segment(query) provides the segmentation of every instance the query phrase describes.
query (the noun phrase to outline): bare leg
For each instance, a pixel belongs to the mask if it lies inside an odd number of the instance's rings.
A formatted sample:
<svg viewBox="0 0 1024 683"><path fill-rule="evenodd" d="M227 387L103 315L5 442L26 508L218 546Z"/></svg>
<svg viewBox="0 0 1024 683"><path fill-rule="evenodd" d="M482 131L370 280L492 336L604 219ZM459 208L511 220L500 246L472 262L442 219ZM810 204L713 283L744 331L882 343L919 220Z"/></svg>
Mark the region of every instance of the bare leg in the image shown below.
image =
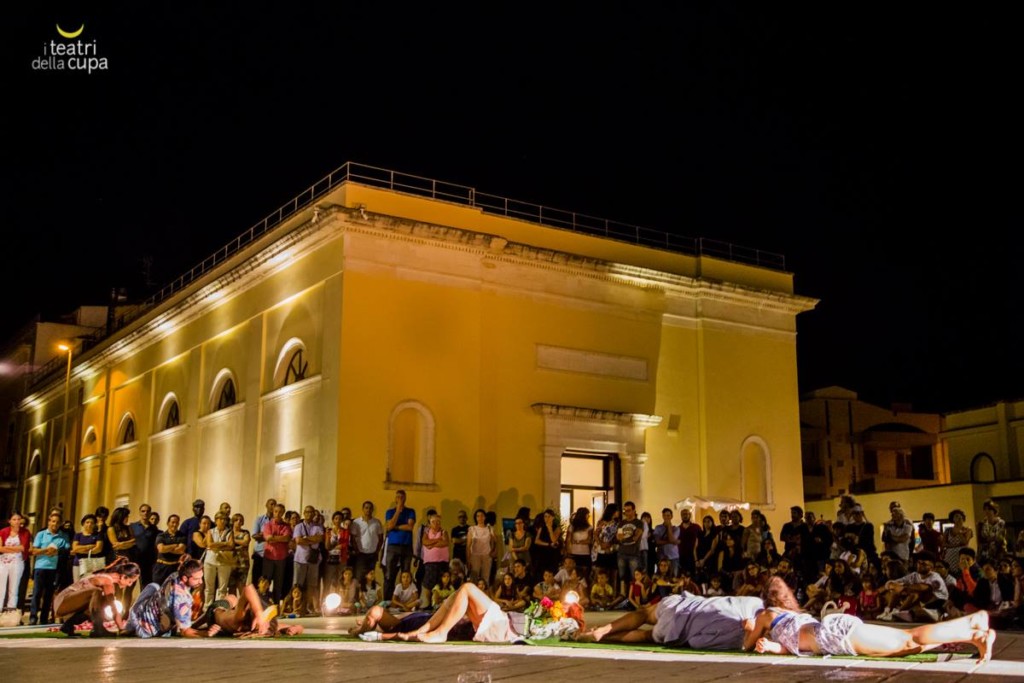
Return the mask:
<svg viewBox="0 0 1024 683"><path fill-rule="evenodd" d="M916 627L910 631L916 641L924 645L938 645L954 642L972 643L979 650L979 658L983 661L990 661L997 632L989 627L989 615L987 611L982 610L967 616L943 622Z"/></svg>
<svg viewBox="0 0 1024 683"><path fill-rule="evenodd" d="M627 613L610 623L587 631L580 635L578 639L581 642L599 642L603 640L610 642L646 642L651 640L651 632L647 630L640 630L642 625L654 625L656 621L656 605L648 605L642 609Z"/></svg>
<svg viewBox="0 0 1024 683"><path fill-rule="evenodd" d="M416 639L425 642L445 642L449 631L464 617L469 617L475 627L478 627L483 615L494 602L476 586L470 583L464 583L456 593L449 598L448 607L436 622L434 617L424 626L430 630L420 630L415 633Z"/></svg>

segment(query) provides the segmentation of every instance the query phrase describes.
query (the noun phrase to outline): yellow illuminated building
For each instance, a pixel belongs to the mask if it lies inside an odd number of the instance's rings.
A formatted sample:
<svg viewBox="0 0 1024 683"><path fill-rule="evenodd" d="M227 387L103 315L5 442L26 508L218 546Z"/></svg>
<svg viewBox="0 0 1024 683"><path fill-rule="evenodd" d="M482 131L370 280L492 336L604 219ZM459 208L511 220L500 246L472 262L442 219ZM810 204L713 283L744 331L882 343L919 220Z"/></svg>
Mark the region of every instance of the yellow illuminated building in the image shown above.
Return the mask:
<svg viewBox="0 0 1024 683"><path fill-rule="evenodd" d="M788 517L788 506L803 503L795 318L817 302L793 293L793 276L763 254L714 249L706 242L661 249L650 235L429 180L347 164L144 306L119 330L75 358L69 384L59 372L40 378L24 402L22 509L36 516L59 501L79 515L97 506L148 503L163 514L188 513L193 497L205 498L209 509L226 500L251 521L271 495L295 510L308 503L329 511L373 500L380 516L401 487L417 511L435 505L452 525L457 510L483 507L507 518L521 506L567 510L632 500L659 519L660 510L690 496L743 501L764 510L777 529ZM73 454L63 471L58 467L64 421ZM66 421L62 419L66 389L72 398Z"/></svg>

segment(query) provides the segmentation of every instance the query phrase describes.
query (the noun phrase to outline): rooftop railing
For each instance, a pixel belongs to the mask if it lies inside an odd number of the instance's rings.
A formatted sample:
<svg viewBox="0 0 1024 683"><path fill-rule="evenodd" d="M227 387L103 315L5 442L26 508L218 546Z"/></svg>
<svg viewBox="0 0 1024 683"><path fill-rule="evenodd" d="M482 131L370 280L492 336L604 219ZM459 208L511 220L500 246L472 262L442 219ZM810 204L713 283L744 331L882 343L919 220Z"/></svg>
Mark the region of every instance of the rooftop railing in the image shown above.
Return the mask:
<svg viewBox="0 0 1024 683"><path fill-rule="evenodd" d="M129 307L119 307L115 327L119 329L187 287L299 212L344 183L349 182L476 208L486 213L537 223L549 227L695 256L703 255L775 270L785 270L785 257L780 254L741 246L717 240L690 237L479 192L475 188L353 162L347 162L300 193L145 300ZM34 385L60 365L56 363L52 369L48 364L35 373Z"/></svg>

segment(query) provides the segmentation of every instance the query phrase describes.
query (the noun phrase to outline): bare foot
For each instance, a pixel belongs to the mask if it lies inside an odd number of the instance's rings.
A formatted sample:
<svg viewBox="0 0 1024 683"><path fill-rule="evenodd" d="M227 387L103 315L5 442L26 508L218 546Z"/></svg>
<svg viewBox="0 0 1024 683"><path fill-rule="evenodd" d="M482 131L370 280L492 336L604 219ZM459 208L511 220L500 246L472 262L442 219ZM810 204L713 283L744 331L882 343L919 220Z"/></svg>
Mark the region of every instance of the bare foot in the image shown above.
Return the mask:
<svg viewBox="0 0 1024 683"><path fill-rule="evenodd" d="M996 638L996 632L993 628L983 632L979 632L972 639L973 644L977 647L979 654L979 661L984 662L991 661L994 645Z"/></svg>
<svg viewBox="0 0 1024 683"><path fill-rule="evenodd" d="M420 642L429 643L443 643L447 641L447 632L438 630L429 632L417 634L417 638Z"/></svg>
<svg viewBox="0 0 1024 683"><path fill-rule="evenodd" d="M970 626L977 631L985 632L989 630L989 613L984 610L980 610L970 615Z"/></svg>
<svg viewBox="0 0 1024 683"><path fill-rule="evenodd" d="M578 642L600 642L602 638L610 632L611 628L611 624L607 624L581 633L577 639Z"/></svg>

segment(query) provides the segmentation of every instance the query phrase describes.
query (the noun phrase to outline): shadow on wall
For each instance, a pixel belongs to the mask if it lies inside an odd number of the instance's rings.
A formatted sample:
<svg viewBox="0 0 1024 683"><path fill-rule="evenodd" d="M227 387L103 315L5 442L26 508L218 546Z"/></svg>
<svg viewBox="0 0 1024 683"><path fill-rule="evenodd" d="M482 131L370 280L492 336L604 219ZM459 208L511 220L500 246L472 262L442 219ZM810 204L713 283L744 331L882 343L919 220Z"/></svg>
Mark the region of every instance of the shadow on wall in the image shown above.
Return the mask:
<svg viewBox="0 0 1024 683"><path fill-rule="evenodd" d="M445 529L449 529L457 524L457 516L460 511L465 511L470 525L474 523L473 512L478 508L487 511L495 511L499 513L498 525L495 531L501 543L502 534L501 517L512 517L522 507L528 507L534 515L541 510L534 495L521 496L516 488L512 488L499 493L496 500L491 505L483 496L478 496L472 504L466 503L460 500L442 499L439 508Z"/></svg>

